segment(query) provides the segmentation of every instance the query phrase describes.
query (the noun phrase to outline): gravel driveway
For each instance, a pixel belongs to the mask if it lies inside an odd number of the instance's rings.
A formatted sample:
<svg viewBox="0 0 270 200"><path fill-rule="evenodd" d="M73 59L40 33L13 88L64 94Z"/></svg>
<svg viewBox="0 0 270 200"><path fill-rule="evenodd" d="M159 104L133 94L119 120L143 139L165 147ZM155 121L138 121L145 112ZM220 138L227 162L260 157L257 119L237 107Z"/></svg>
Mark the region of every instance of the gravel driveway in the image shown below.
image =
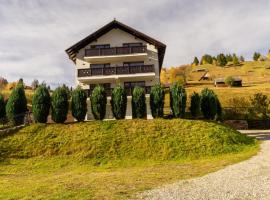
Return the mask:
<svg viewBox="0 0 270 200"><path fill-rule="evenodd" d="M267 131L247 132L243 132L259 138L265 135L264 140L261 146L261 151L255 156L248 160L225 168L216 172L197 178L180 181L176 183L142 193L139 198L140 199L167 200L228 200L270 200L270 140L266 140L270 135L270 131L266 132Z"/></svg>

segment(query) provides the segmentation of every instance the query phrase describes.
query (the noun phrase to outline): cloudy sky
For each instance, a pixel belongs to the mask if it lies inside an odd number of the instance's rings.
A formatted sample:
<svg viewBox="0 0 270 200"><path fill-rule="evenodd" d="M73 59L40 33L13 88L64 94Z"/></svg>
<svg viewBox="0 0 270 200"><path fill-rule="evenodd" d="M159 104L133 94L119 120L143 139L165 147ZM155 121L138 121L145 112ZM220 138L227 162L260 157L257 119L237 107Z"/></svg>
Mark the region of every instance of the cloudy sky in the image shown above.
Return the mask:
<svg viewBox="0 0 270 200"><path fill-rule="evenodd" d="M270 0L157 0L146 0L142 1L136 0L68 0L0 0L0 76L6 77L10 82L22 77L27 83L31 83L33 79L44 80L53 86L63 83L70 85L74 85L74 75L75 69L73 64L68 58L64 51L67 48L115 18L120 21L159 40L167 45L164 63L164 67L175 66L191 62L196 54L199 58L203 54L207 53L215 55L221 52L227 53L229 52L244 55L246 59L250 59L255 50L265 54L270 50Z"/></svg>

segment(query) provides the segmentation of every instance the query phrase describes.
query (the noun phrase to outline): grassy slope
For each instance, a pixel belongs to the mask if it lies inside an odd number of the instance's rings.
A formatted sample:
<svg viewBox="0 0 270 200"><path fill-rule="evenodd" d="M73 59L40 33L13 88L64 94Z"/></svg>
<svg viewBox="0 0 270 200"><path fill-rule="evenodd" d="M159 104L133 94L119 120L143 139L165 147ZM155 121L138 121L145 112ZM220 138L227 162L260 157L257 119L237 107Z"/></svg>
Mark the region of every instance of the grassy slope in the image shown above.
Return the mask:
<svg viewBox="0 0 270 200"><path fill-rule="evenodd" d="M235 67L233 66L229 67L225 67L225 68L207 64L198 66L193 66L192 69L188 70L189 72L187 76L188 83L199 83L198 85L194 85L187 88L188 97L194 92L200 92L203 88L207 87L213 89L218 96L221 102L222 106L232 106L229 104L229 100L235 97L242 97L248 99L256 93L261 92L265 94L270 98L270 61L256 62L253 61L243 62L243 65ZM212 81L204 81L198 82L199 79L203 72L192 72L196 68L204 68L208 69L210 74L213 78L231 76L241 76L243 80L243 87L235 88L215 88Z"/></svg>
<svg viewBox="0 0 270 200"><path fill-rule="evenodd" d="M11 136L0 138L0 152L3 159L0 163L0 199L25 198L61 199L70 198L83 199L87 198L100 199L115 199L129 197L137 192L181 179L202 175L221 168L226 165L248 158L256 153L258 146L254 140L242 135L235 131L221 125L209 122L184 120L130 120L124 121L91 122L62 125L55 124L49 125L33 125L25 128Z"/></svg>

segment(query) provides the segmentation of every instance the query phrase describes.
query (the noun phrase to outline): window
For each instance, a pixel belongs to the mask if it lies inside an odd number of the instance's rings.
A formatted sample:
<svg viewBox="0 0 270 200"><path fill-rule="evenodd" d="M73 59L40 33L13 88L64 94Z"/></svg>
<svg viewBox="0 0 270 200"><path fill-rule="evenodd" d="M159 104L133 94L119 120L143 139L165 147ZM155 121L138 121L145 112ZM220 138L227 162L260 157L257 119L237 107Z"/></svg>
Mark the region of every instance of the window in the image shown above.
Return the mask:
<svg viewBox="0 0 270 200"><path fill-rule="evenodd" d="M123 43L123 47L134 47L141 46L144 44L140 43Z"/></svg>
<svg viewBox="0 0 270 200"><path fill-rule="evenodd" d="M110 44L101 44L99 45L91 45L91 49L97 49L106 48L110 48Z"/></svg>
<svg viewBox="0 0 270 200"><path fill-rule="evenodd" d="M104 64L90 64L90 67L93 68L99 68L110 67L110 63L106 63Z"/></svg>
<svg viewBox="0 0 270 200"><path fill-rule="evenodd" d="M134 88L136 86L145 87L145 81L139 81L135 82L124 82L124 87L127 88Z"/></svg>

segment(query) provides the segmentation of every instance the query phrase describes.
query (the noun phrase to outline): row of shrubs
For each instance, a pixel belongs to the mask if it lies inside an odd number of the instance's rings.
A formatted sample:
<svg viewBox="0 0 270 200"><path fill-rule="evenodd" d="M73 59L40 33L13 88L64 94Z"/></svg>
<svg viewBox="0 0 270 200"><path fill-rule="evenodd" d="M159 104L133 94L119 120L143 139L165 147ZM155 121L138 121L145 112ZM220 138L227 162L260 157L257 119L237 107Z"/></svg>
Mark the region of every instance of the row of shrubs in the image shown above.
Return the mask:
<svg viewBox="0 0 270 200"><path fill-rule="evenodd" d="M62 123L66 121L69 108L69 97L67 91L64 87L59 87L55 89L51 96L47 87L43 84L36 89L32 100L32 110L35 121L41 123L46 123L51 110L51 117L54 122L58 123ZM194 92L191 97L191 105L190 109L192 117L196 118L202 114L205 119L213 119L221 117L221 107L218 99L212 90L205 88L200 94ZM0 94L0 118L7 116L8 120L16 124L22 124L24 116L19 116L27 111L27 102L22 84L18 84L18 86L14 88L6 104L3 97ZM184 118L185 116L187 96L185 89L181 84L175 82L170 89L170 105L173 117L178 118ZM71 93L71 111L74 118L78 121L84 121L87 111L87 95L84 90L78 87ZM96 120L101 120L105 118L106 110L107 98L105 90L102 86L97 86L94 89L90 97L92 114ZM112 92L111 101L111 105L113 116L117 119L124 119L126 115L127 101L127 95L124 88L120 86L116 86ZM163 117L165 90L160 84L156 84L151 88L150 95L150 105L152 116L155 118L161 118ZM140 87L134 87L132 94L132 118L146 118L146 102L144 89Z"/></svg>

